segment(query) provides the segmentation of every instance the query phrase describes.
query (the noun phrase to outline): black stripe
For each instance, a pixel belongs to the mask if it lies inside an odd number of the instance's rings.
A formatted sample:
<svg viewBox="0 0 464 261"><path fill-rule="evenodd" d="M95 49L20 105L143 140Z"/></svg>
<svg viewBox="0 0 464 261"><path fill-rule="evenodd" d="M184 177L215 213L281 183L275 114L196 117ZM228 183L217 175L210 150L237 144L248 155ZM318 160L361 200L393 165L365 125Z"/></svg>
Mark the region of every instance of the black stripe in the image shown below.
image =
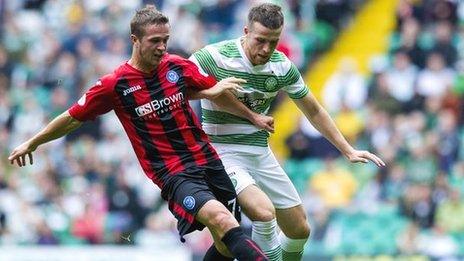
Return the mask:
<svg viewBox="0 0 464 261"><path fill-rule="evenodd" d="M136 101L132 93L128 94L124 97L123 93L129 86L128 80L124 78L118 81L115 88L116 93L117 93L125 111L131 116L131 121L136 131L142 142L140 143L145 151L145 155L148 155L151 168L155 171L156 178L164 182L167 177L166 172L167 168L160 154L152 140L151 136L143 118L138 116L135 111L135 108L139 106Z"/></svg>
<svg viewBox="0 0 464 261"><path fill-rule="evenodd" d="M171 111L168 109L166 112L158 114L158 117L161 123L166 136L174 151L179 157L184 168L185 169L196 166L196 163L191 152L186 144L184 139L182 136L178 126ZM157 74L156 74L151 78L144 78L145 83L147 87L150 91L151 100L158 100L160 101L167 97L166 96L160 81L158 74L161 74L161 77L167 77L163 74L167 71L160 69L162 70L157 70Z"/></svg>
<svg viewBox="0 0 464 261"><path fill-rule="evenodd" d="M193 117L197 117L190 113L187 106L183 107L183 112L186 118L189 126L194 127L191 129L196 142L201 148L203 153L209 165L214 162L218 160L215 157L216 153L208 145L207 141L204 141L201 136L201 131L200 127L195 124ZM183 75L182 67L171 62L169 65L169 69L175 71L179 75ZM186 85L184 77L180 77L179 81L176 83L185 94L185 89Z"/></svg>

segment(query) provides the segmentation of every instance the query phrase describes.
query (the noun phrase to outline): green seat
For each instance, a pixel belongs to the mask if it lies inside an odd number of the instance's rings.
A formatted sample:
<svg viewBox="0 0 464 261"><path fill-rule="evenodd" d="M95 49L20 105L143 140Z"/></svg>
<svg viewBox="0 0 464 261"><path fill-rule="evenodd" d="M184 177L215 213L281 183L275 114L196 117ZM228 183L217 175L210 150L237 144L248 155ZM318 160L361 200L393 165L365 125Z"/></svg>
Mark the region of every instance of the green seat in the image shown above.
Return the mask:
<svg viewBox="0 0 464 261"><path fill-rule="evenodd" d="M325 22L321 21L318 21L314 23L313 31L312 32L315 37L317 40L317 50L319 51L326 50L330 45L336 35L336 30L329 24Z"/></svg>
<svg viewBox="0 0 464 261"><path fill-rule="evenodd" d="M307 188L308 181L314 173L322 168L322 162L318 159L310 159L301 161L289 159L284 163L283 167L285 171L291 180L294 184L297 190L301 194L305 192Z"/></svg>

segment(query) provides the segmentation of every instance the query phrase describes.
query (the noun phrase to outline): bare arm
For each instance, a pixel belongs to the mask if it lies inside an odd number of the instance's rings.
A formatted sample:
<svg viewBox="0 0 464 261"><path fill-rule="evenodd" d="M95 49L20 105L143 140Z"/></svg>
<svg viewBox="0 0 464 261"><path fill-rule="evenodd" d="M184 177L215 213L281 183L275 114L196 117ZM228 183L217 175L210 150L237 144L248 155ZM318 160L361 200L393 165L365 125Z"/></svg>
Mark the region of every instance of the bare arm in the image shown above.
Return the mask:
<svg viewBox="0 0 464 261"><path fill-rule="evenodd" d="M208 95L204 93L207 90L199 90L201 91L194 89L190 88L186 88L186 89L185 93L188 100L197 100L205 98L207 98Z"/></svg>
<svg viewBox="0 0 464 261"><path fill-rule="evenodd" d="M206 89L198 90L190 88L186 88L186 94L188 99L202 99L204 98L209 99L213 99L219 96L228 90L239 90L243 88L239 85L247 82L245 80L233 77L228 77L216 83L213 87Z"/></svg>
<svg viewBox="0 0 464 261"><path fill-rule="evenodd" d="M379 166L384 166L385 164L379 157L367 151L360 151L353 148L345 139L326 110L322 107L311 93L309 93L304 97L294 101L300 110L304 113L306 117L322 135L326 138L348 159L352 162L361 162L366 163L370 160Z"/></svg>
<svg viewBox="0 0 464 261"><path fill-rule="evenodd" d="M50 141L61 137L71 132L81 126L82 122L75 119L70 115L68 111L65 111L54 119L42 130L27 141L23 143L14 149L8 158L8 159L12 165L16 159L18 165L21 167L26 165L25 155L28 155L30 164L33 164L32 152L36 150L39 145L46 143Z"/></svg>

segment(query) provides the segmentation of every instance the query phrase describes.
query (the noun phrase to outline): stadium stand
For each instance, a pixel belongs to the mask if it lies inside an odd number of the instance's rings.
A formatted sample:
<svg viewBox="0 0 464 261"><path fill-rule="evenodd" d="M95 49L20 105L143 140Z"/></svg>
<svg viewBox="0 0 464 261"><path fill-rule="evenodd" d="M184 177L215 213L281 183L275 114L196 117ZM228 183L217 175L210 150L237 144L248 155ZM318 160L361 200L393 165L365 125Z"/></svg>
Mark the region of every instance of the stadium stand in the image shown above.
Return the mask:
<svg viewBox="0 0 464 261"><path fill-rule="evenodd" d="M331 74L347 49L340 49L336 57L325 55L338 48L342 40L351 41L351 48L363 48L350 27L362 13L365 25L360 30L373 30L369 20L378 18L386 10L393 9L396 27L391 34L379 29L389 41L360 59L345 62L345 68L358 64L358 75L364 79L365 98L351 106L342 99L325 104L351 143L378 153L388 164L380 170L371 165L351 165L305 121L298 122L280 137L282 163L301 195L312 226L312 237L305 252L306 258L329 256L423 255L439 258L464 255L464 138L462 105L464 90L464 1L434 0L363 1L335 0L329 1L281 0L287 18L285 33L279 48L289 56L302 71L320 70L318 62L330 63ZM114 245L146 246L163 250L180 245L175 228L175 222L160 199L158 189L146 180L114 115L110 114L87 124L71 135L40 148L36 153L34 167L14 168L6 159L11 149L69 106L102 75L129 56L128 23L135 9L143 4L154 3L171 18L173 32L169 51L187 56L207 43L240 35L245 19L243 15L253 1L240 0L126 1L19 0L0 2L0 241L0 247L56 245L65 246ZM212 242L206 233L196 233L187 238L187 250L200 257ZM313 76L305 79L322 99L326 81L332 74L320 78ZM284 98L279 96L274 113L278 125L282 116ZM361 44L373 35L365 34ZM329 100L335 95L328 93Z"/></svg>
<svg viewBox="0 0 464 261"><path fill-rule="evenodd" d="M321 145L320 136L306 121L289 137L297 138L301 142L287 143L290 157L285 160L285 168L292 179L303 192L315 229L323 229L324 233L313 239L313 245L309 244L307 253L351 255L377 255L381 254L400 255L422 254L435 258L444 258L463 255L462 249L464 232L460 216L464 205L462 183L455 181L462 179L463 134L462 127L462 52L459 48L462 44L463 5L462 1L413 1L401 0L396 7L396 28L390 35L389 46L384 54L371 57L367 72L359 75L368 79L366 100L360 105L354 106L362 93L359 88L353 87L337 94L358 90L350 100L349 94L344 98L326 90L335 88L327 81L323 90L326 108L331 112L342 131L354 144L378 153L386 161L387 167L383 169L348 165L345 160L338 158L340 171L336 171L333 167L325 167L327 173L346 176L326 177L322 186L316 173L322 169L309 167L333 160L334 149L327 149L325 155L314 154ZM348 193L353 183L347 179L349 174L358 186L355 193ZM345 202L340 195L344 190L348 203L338 205L333 202ZM338 193L327 193L327 186ZM341 116L352 120L337 121ZM325 216L321 225L317 217Z"/></svg>

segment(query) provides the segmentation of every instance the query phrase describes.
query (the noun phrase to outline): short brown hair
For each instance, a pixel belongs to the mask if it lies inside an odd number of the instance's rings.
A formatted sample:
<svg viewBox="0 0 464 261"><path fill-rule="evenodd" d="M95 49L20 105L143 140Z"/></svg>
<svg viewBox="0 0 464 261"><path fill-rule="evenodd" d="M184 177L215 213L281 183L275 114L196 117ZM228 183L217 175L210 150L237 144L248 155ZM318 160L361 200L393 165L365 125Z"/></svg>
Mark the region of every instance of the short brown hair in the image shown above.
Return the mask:
<svg viewBox="0 0 464 261"><path fill-rule="evenodd" d="M145 33L144 28L145 26L153 24L169 24L169 18L156 9L155 5L146 5L145 7L137 10L136 13L132 19L130 25L131 34L132 34L138 37L143 37L144 33Z"/></svg>
<svg viewBox="0 0 464 261"><path fill-rule="evenodd" d="M277 5L269 3L263 3L255 6L250 9L248 16L248 26L250 27L253 22L258 22L264 26L270 29L277 29L282 26L284 22L284 18L281 7Z"/></svg>

